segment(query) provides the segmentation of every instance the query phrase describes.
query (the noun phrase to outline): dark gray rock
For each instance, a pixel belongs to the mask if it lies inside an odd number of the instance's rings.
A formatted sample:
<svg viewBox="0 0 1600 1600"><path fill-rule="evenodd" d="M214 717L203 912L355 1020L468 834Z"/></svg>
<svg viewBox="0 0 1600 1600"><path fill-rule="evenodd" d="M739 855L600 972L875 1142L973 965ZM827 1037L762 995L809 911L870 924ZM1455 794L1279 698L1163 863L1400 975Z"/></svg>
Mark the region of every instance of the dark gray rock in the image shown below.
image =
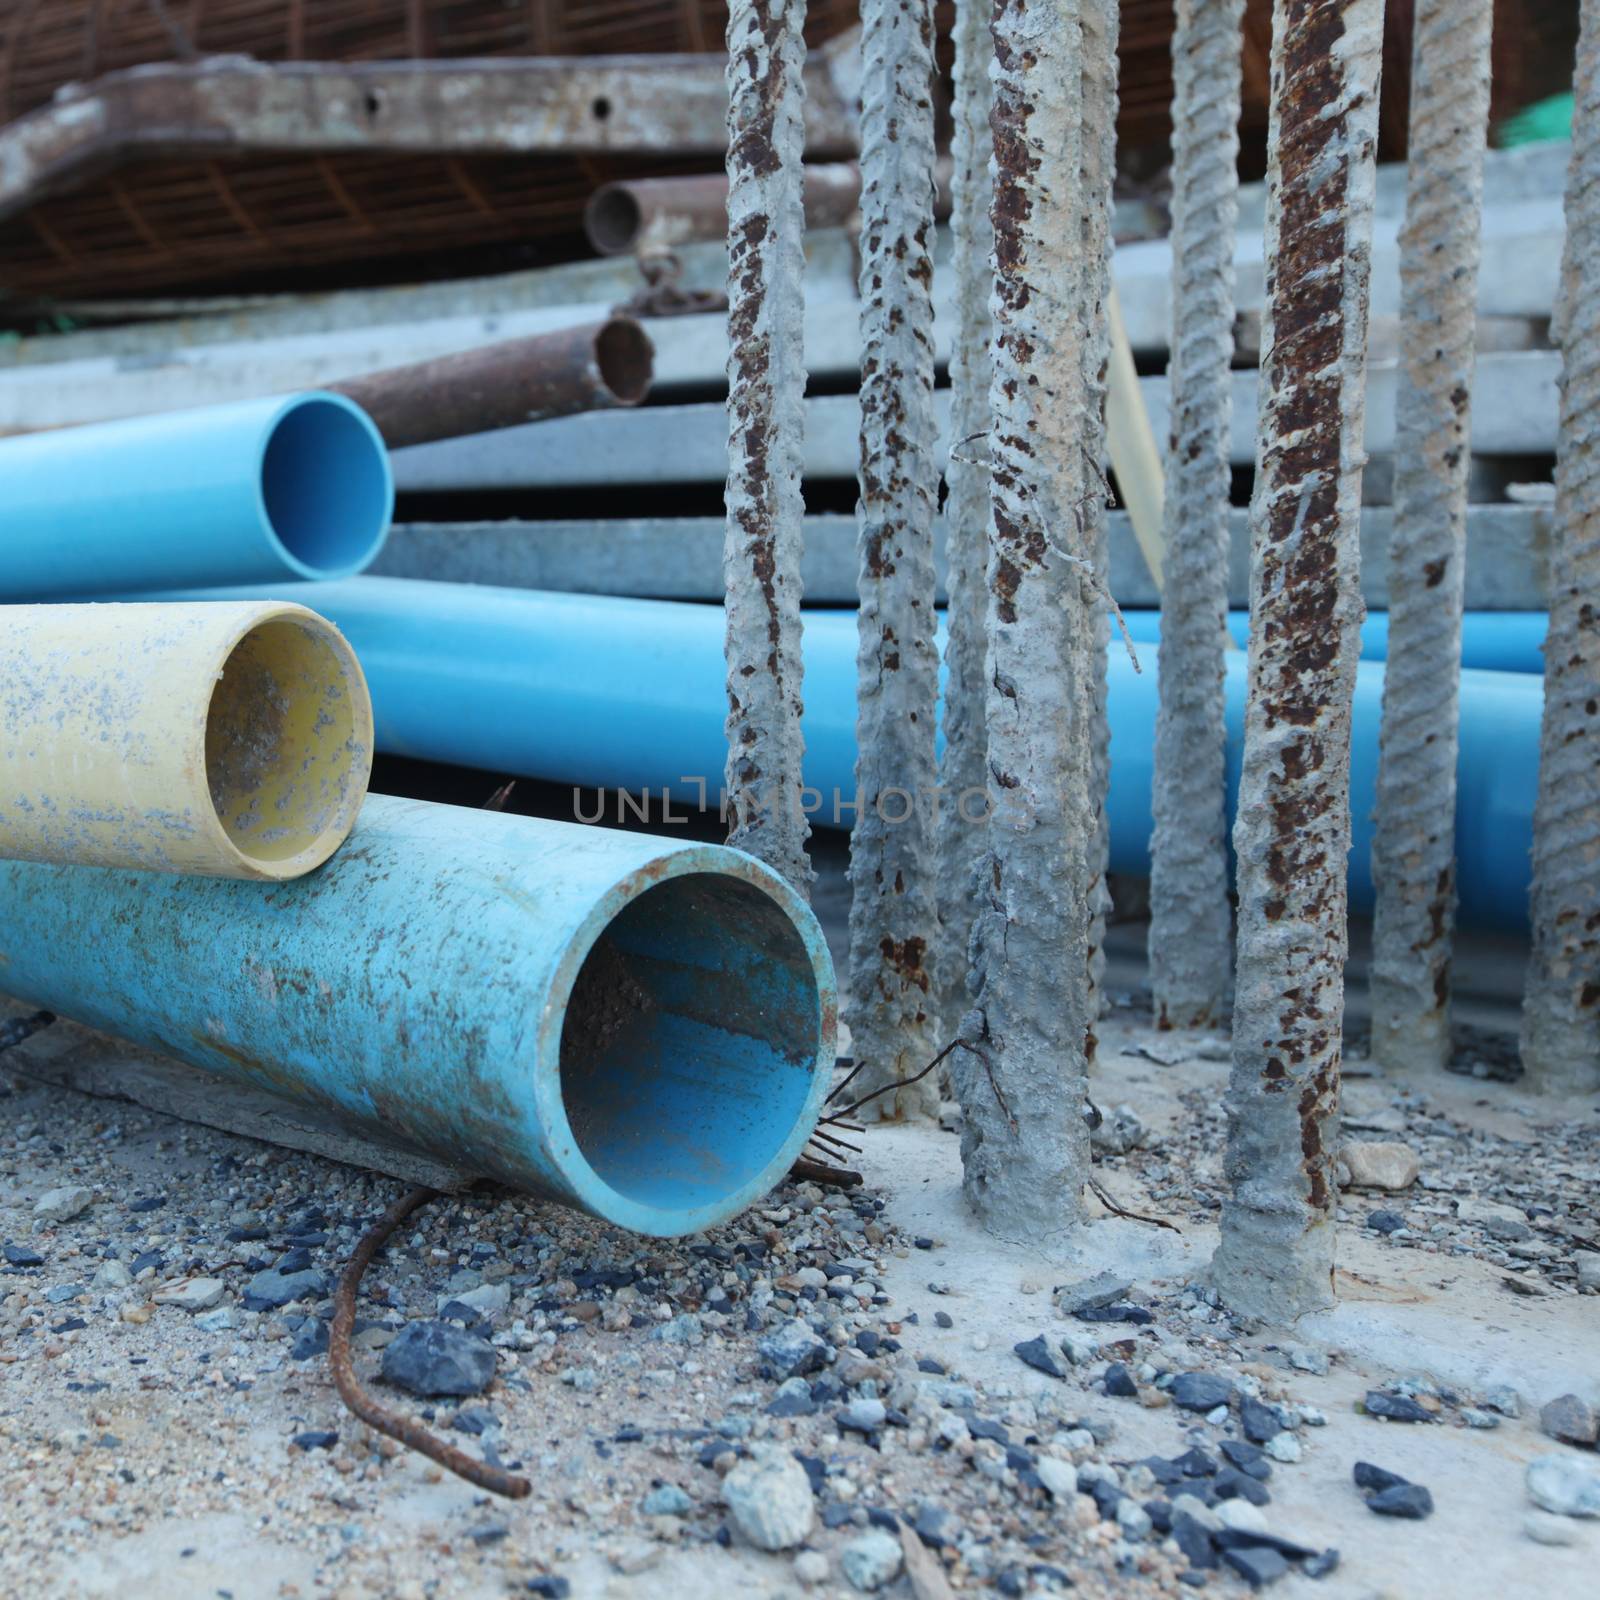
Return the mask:
<svg viewBox="0 0 1600 1600"><path fill-rule="evenodd" d="M1183 1409L1199 1412L1207 1412L1220 1405L1228 1405L1236 1391L1232 1381L1219 1375L1201 1372L1178 1374L1171 1387L1170 1392L1174 1404Z"/></svg>
<svg viewBox="0 0 1600 1600"><path fill-rule="evenodd" d="M299 1300L324 1297L328 1291L328 1280L322 1272L310 1268L288 1273L272 1268L255 1274L240 1297L245 1309L258 1312L278 1309Z"/></svg>
<svg viewBox="0 0 1600 1600"><path fill-rule="evenodd" d="M1366 1393L1364 1404L1368 1415L1391 1421L1414 1424L1433 1422L1433 1414L1409 1397L1382 1390L1371 1390Z"/></svg>
<svg viewBox="0 0 1600 1600"><path fill-rule="evenodd" d="M291 1360L302 1361L312 1359L326 1353L329 1347L329 1325L314 1317L301 1325L295 1336L290 1352Z"/></svg>
<svg viewBox="0 0 1600 1600"><path fill-rule="evenodd" d="M1230 1467L1220 1470L1211 1482L1217 1499L1239 1498L1257 1506L1264 1506L1270 1502L1270 1493L1259 1480L1235 1468Z"/></svg>
<svg viewBox="0 0 1600 1600"><path fill-rule="evenodd" d="M1057 1379L1066 1379L1066 1370L1056 1356L1047 1340L1042 1335L1014 1345L1014 1353L1027 1365Z"/></svg>
<svg viewBox="0 0 1600 1600"><path fill-rule="evenodd" d="M9 1266L20 1268L34 1268L45 1265L45 1258L30 1247L17 1245L7 1242L3 1248L4 1259Z"/></svg>
<svg viewBox="0 0 1600 1600"><path fill-rule="evenodd" d="M1551 1400L1540 1409L1540 1428L1547 1435L1560 1441L1581 1446L1593 1446L1600 1437L1600 1414L1577 1395L1568 1393Z"/></svg>
<svg viewBox="0 0 1600 1600"><path fill-rule="evenodd" d="M954 1513L932 1501L924 1501L919 1507L912 1529L924 1544L935 1549L956 1544L962 1527Z"/></svg>
<svg viewBox="0 0 1600 1600"><path fill-rule="evenodd" d="M1112 1363L1107 1369L1104 1376L1106 1392L1109 1396L1136 1398L1138 1393L1136 1382L1126 1365L1122 1363Z"/></svg>
<svg viewBox="0 0 1600 1600"><path fill-rule="evenodd" d="M339 1434L335 1431L305 1431L294 1436L291 1442L294 1447L308 1452L314 1449L330 1449L338 1442Z"/></svg>
<svg viewBox="0 0 1600 1600"><path fill-rule="evenodd" d="M1357 1461L1351 1470L1355 1487L1367 1491L1378 1491L1406 1484L1410 1481L1398 1474L1366 1461Z"/></svg>
<svg viewBox="0 0 1600 1600"><path fill-rule="evenodd" d="M1402 1483L1388 1487L1370 1495L1366 1501L1369 1509L1381 1515L1420 1520L1432 1514L1434 1504L1430 1491L1424 1486L1412 1483Z"/></svg>
<svg viewBox="0 0 1600 1600"><path fill-rule="evenodd" d="M1399 1213L1387 1209L1371 1212L1366 1219L1366 1225L1368 1229L1387 1235L1405 1226L1405 1218Z"/></svg>
<svg viewBox="0 0 1600 1600"><path fill-rule="evenodd" d="M1285 1420L1277 1408L1254 1398L1246 1397L1241 1400L1239 1412L1240 1426L1248 1441L1261 1446L1285 1428Z"/></svg>
<svg viewBox="0 0 1600 1600"><path fill-rule="evenodd" d="M1339 1566L1340 1554L1338 1548L1330 1547L1305 1561L1300 1568L1305 1576L1315 1579L1319 1579L1332 1573Z"/></svg>
<svg viewBox="0 0 1600 1600"><path fill-rule="evenodd" d="M1254 1587L1263 1587L1284 1577L1290 1569L1287 1559L1277 1551L1267 1546L1247 1546L1221 1549L1222 1560Z"/></svg>
<svg viewBox="0 0 1600 1600"><path fill-rule="evenodd" d="M795 1319L782 1325L761 1339L757 1346L759 1354L776 1369L779 1377L784 1378L817 1372L825 1365L829 1346L815 1334L805 1322Z"/></svg>
<svg viewBox="0 0 1600 1600"><path fill-rule="evenodd" d="M1192 1569L1209 1569L1217 1567L1218 1559L1211 1532L1188 1514L1175 1511L1171 1518L1171 1534Z"/></svg>
<svg viewBox="0 0 1600 1600"><path fill-rule="evenodd" d="M489 1342L442 1321L411 1322L384 1348L381 1371L385 1380L418 1396L465 1396L481 1393L493 1378L496 1368L496 1352Z"/></svg>

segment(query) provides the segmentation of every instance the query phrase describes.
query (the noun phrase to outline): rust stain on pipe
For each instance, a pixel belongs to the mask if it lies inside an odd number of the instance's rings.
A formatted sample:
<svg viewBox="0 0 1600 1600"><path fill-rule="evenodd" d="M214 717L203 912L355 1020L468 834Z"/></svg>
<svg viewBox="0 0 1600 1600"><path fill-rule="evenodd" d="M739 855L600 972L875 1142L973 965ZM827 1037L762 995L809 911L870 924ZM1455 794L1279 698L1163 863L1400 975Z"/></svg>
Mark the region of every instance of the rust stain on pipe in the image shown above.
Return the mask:
<svg viewBox="0 0 1600 1600"><path fill-rule="evenodd" d="M1358 540L1367 318L1382 0L1275 0L1266 251L1268 319L1264 332L1257 480L1252 512L1251 637L1244 759L1235 835L1240 902L1233 1060L1225 1166L1230 1185L1213 1273L1230 1306L1278 1322L1330 1303L1345 959L1351 705L1362 615Z"/></svg>
<svg viewBox="0 0 1600 1600"><path fill-rule="evenodd" d="M360 405L371 416L390 449L499 429L580 412L637 405L647 394L653 377L654 348L642 326L631 318L617 318L508 341L341 381L327 387Z"/></svg>

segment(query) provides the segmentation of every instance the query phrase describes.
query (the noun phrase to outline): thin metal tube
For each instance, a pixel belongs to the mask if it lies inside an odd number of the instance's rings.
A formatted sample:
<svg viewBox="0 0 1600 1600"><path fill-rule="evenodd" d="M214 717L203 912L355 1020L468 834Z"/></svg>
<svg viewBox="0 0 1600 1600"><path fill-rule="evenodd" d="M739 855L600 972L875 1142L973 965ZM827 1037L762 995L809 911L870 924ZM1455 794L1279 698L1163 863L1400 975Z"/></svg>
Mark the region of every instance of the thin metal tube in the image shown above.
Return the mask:
<svg viewBox="0 0 1600 1600"><path fill-rule="evenodd" d="M856 816L851 838L849 1024L866 1092L902 1085L870 1102L870 1115L881 1120L937 1112L937 1084L911 1080L938 1046L932 976L938 923L932 819L938 691L933 533L937 486L932 287L933 195L933 12L931 0L868 0L863 9L862 68L861 404Z"/></svg>
<svg viewBox="0 0 1600 1600"><path fill-rule="evenodd" d="M1239 898L1237 974L1221 1238L1211 1269L1218 1288L1235 1310L1277 1322L1331 1303L1347 900L1351 718L1362 612L1358 537L1382 0L1274 0L1266 234L1268 317L1264 327L1257 479L1252 511L1250 683L1235 847Z"/></svg>
<svg viewBox="0 0 1600 1600"><path fill-rule="evenodd" d="M1234 270L1244 0L1179 0L1172 49L1174 84L1173 125L1171 427L1166 466L1165 543L1154 768L1149 967L1156 1018L1159 1026L1204 1026L1220 1015L1227 1001L1232 955L1226 829L1224 684L1227 635Z"/></svg>

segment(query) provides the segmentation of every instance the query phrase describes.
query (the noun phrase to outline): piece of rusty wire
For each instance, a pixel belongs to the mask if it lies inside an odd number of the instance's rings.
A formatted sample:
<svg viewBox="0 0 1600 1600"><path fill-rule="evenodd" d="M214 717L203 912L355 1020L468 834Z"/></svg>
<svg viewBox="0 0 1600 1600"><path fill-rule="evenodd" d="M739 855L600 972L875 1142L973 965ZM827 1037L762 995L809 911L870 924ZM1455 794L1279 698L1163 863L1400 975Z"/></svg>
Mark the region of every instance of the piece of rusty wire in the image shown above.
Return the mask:
<svg viewBox="0 0 1600 1600"><path fill-rule="evenodd" d="M728 454L724 548L726 639L728 843L762 859L807 898L814 875L805 845L810 831L802 801L802 662L800 608L804 508L800 488L804 435L804 231L801 192L803 7L774 0L732 0L727 28Z"/></svg>
<svg viewBox="0 0 1600 1600"><path fill-rule="evenodd" d="M0 1053L21 1044L38 1032L57 1020L55 1014L44 1009L27 1016L12 1018L0 1023Z"/></svg>
<svg viewBox="0 0 1600 1600"><path fill-rule="evenodd" d="M1090 1143L1082 1119L1043 1112L1086 1099L1086 1043L1089 1030L1087 848L1097 826L1091 796L1090 698L1084 666L1091 625L1082 574L1094 572L1079 506L1091 488L1083 446L1088 410L1078 300L1084 289L1082 222L1083 63L1079 7L1070 0L998 0L994 15L994 330L989 449L991 516L986 592L988 789L993 798L974 938L977 1008L987 1060L964 1054L952 1063L951 1078L963 1108L962 1152L965 1196L983 1225L1007 1238L1044 1241L1081 1219ZM1010 1118L979 1074L985 1069L1022 1117Z"/></svg>
<svg viewBox="0 0 1600 1600"><path fill-rule="evenodd" d="M1233 962L1226 829L1224 681L1227 635L1233 324L1244 0L1178 0L1172 50L1174 80L1172 198L1173 305L1170 349L1171 429L1166 464L1164 586L1154 758L1148 958L1156 1022L1159 1027L1200 1027L1223 1014Z"/></svg>
<svg viewBox="0 0 1600 1600"><path fill-rule="evenodd" d="M1239 914L1224 1205L1212 1281L1233 1310L1279 1323L1331 1303L1347 912L1351 712L1364 609L1358 576L1367 327L1383 0L1275 0L1265 257L1267 277L1256 482L1251 513L1251 635L1242 774L1235 831Z"/></svg>
<svg viewBox="0 0 1600 1600"><path fill-rule="evenodd" d="M513 1500L531 1495L531 1481L500 1467L477 1459L438 1438L423 1425L379 1404L362 1386L355 1375L350 1346L361 1279L374 1257L404 1220L439 1195L437 1191L421 1185L404 1192L360 1239L345 1269L334 1298L334 1313L329 1331L328 1362L335 1386L346 1407L369 1427L409 1447L477 1487Z"/></svg>
<svg viewBox="0 0 1600 1600"><path fill-rule="evenodd" d="M1566 239L1553 333L1564 357L1555 475L1557 506L1551 542L1550 619L1545 648L1545 692L1533 841L1532 941L1523 1011L1521 1058L1532 1086L1576 1096L1600 1090L1600 0L1583 0L1576 76L1573 149L1566 196Z"/></svg>
<svg viewBox="0 0 1600 1600"><path fill-rule="evenodd" d="M875 1092L860 1102L885 1119L937 1113L937 1089L910 1070L930 1052L936 1030L933 978L938 920L930 797L934 791L938 689L933 534L939 471L935 450L932 272L934 163L932 0L867 0L863 7L861 102L860 385L856 812L851 836L848 1013L855 1054Z"/></svg>
<svg viewBox="0 0 1600 1600"><path fill-rule="evenodd" d="M974 818L972 796L986 796L984 597L989 499L987 464L964 447L988 435L992 320L990 312L992 229L989 218L993 137L989 125L992 0L955 0L951 219L953 288L950 348L951 444L946 465L947 622L940 787L944 797L937 823L940 956L935 962L941 1031L954 1034L971 1001L967 991L968 957L975 889L987 842L980 810Z"/></svg>
<svg viewBox="0 0 1600 1600"><path fill-rule="evenodd" d="M1385 1068L1444 1068L1450 1057L1449 989L1456 875L1454 826L1470 441L1470 395L1474 373L1478 270L1481 251L1484 158L1489 110L1492 0L1416 0L1405 223L1401 236L1401 363L1395 412L1394 511L1388 554L1388 631L1372 856L1375 902L1369 990L1372 1016L1371 1057Z"/></svg>

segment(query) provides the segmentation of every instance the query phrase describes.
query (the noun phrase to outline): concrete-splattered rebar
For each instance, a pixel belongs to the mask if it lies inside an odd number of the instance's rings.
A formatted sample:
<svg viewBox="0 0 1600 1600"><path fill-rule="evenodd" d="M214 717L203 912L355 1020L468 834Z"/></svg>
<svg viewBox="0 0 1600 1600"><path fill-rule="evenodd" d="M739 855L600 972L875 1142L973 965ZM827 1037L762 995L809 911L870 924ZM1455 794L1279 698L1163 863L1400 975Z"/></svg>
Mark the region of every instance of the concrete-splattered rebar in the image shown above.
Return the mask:
<svg viewBox="0 0 1600 1600"><path fill-rule="evenodd" d="M1370 986L1373 1058L1387 1067L1443 1067L1450 1055L1448 994L1455 893L1454 823L1470 431L1484 163L1489 100L1492 0L1418 0L1414 20L1406 220L1401 240L1401 372L1396 410L1395 509L1389 548L1389 626L1372 860L1376 897Z"/></svg>
<svg viewBox="0 0 1600 1600"><path fill-rule="evenodd" d="M1530 1082L1546 1090L1585 1093L1600 1089L1600 0L1583 0L1575 87L1576 109L1566 201L1566 235L1555 330L1564 357L1555 479L1557 505L1550 571L1550 621L1545 647L1545 695L1533 844L1532 945L1524 1004L1521 1055Z"/></svg>
<svg viewBox="0 0 1600 1600"><path fill-rule="evenodd" d="M950 342L951 448L946 468L947 634L945 651L944 744L940 769L939 871L941 1031L952 1038L970 1001L966 984L973 904L979 865L987 848L984 710L984 607L989 491L986 466L990 376L992 227L989 218L993 140L989 125L992 0L956 0L952 210L952 332Z"/></svg>
<svg viewBox="0 0 1600 1600"><path fill-rule="evenodd" d="M1244 0L1178 0L1173 41L1173 307L1170 363L1171 427L1166 467L1165 543L1154 772L1149 963L1156 1017L1161 1026L1204 1026L1225 1008L1231 965L1231 915L1227 890L1224 685L1228 580L1234 277Z"/></svg>
<svg viewBox="0 0 1600 1600"><path fill-rule="evenodd" d="M984 1226L1005 1237L1041 1242L1079 1219L1089 1159L1085 1098L1088 1009L1086 860L1095 824L1091 795L1090 699L1083 664L1090 623L1081 577L1090 560L1082 509L1088 485L1083 448L1088 406L1077 300L1084 282L1081 228L1083 63L1076 0L998 0L994 17L995 260L990 543L986 597L989 656L986 715L992 819L974 942L978 987L969 1045L951 1059L965 1115L962 1145L965 1194Z"/></svg>
<svg viewBox="0 0 1600 1600"><path fill-rule="evenodd" d="M1087 1061L1093 1065L1105 959L1103 939L1112 905L1107 878L1110 848L1110 822L1107 801L1110 777L1111 739L1108 712L1107 653L1110 641L1110 616L1106 601L1109 566L1106 498L1100 483L1106 462L1106 399L1110 341L1107 307L1111 290L1112 212L1116 149L1119 0L1080 0L1082 67L1082 181L1080 195L1084 281L1077 300L1087 400L1086 423L1082 444L1087 468L1083 507L1085 545L1093 570L1081 575L1089 622L1083 641L1087 654L1086 669L1091 708L1089 734L1092 757L1091 801L1095 811L1095 828L1086 863L1090 917Z"/></svg>
<svg viewBox="0 0 1600 1600"><path fill-rule="evenodd" d="M813 875L805 848L809 831L802 805L802 731L801 595L804 281L802 192L804 0L732 0L728 28L729 457L725 543L729 843L762 859L806 895Z"/></svg>
<svg viewBox="0 0 1600 1600"><path fill-rule="evenodd" d="M1347 899L1351 706L1362 616L1358 538L1382 0L1274 0L1266 233L1267 284L1256 483L1251 512L1251 636L1243 770L1235 831L1239 903L1233 1043L1221 1239L1212 1268L1218 1288L1235 1310L1280 1322L1331 1302Z"/></svg>
<svg viewBox="0 0 1600 1600"><path fill-rule="evenodd" d="M932 90L933 28L931 0L871 0L863 7L862 78L861 322L858 707L855 821L851 841L849 1024L862 1094L914 1077L938 1049L932 974L938 930L933 809L938 678L932 529L937 495L932 286L934 163ZM872 1101L861 1114L891 1119L937 1109L937 1083L927 1079Z"/></svg>

